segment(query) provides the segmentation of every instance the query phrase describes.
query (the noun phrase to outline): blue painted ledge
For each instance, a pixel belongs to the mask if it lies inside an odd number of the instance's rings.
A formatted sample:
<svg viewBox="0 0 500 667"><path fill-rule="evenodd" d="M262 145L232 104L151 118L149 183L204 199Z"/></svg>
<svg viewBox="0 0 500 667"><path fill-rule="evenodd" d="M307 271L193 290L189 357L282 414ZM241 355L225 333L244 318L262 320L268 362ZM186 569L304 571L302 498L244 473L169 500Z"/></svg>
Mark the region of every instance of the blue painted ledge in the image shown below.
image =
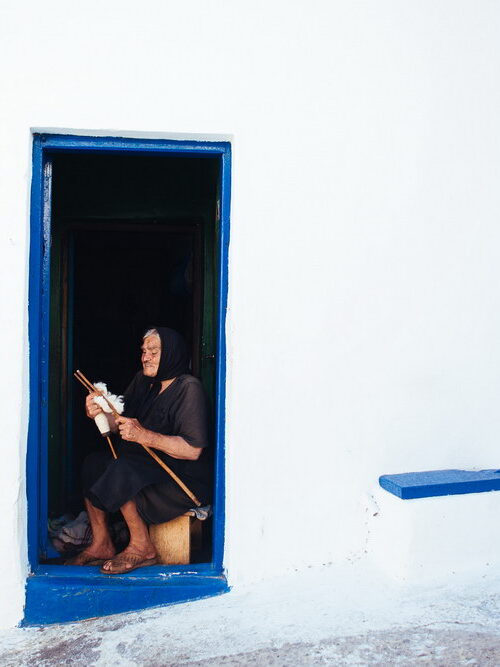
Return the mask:
<svg viewBox="0 0 500 667"><path fill-rule="evenodd" d="M449 470L439 470L388 475L384 475L379 478L380 487L402 499L410 499L439 496L463 494L500 490L500 470L492 470L472 471L453 469Z"/></svg>
<svg viewBox="0 0 500 667"><path fill-rule="evenodd" d="M108 576L100 573L98 567L56 566L41 566L27 579L25 613L23 626L68 622L158 606L196 600L224 593L229 590L225 576L217 573L208 564L192 566L156 566L137 570L129 574Z"/></svg>

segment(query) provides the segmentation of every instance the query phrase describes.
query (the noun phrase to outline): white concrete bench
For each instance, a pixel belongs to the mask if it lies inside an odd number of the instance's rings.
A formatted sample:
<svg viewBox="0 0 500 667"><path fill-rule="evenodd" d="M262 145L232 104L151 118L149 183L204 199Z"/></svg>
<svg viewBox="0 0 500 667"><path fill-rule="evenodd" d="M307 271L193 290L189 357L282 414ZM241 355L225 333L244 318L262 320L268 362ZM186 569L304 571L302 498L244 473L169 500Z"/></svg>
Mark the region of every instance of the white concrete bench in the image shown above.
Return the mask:
<svg viewBox="0 0 500 667"><path fill-rule="evenodd" d="M484 575L500 567L500 492L500 470L475 471L442 470L396 475L385 475L380 478L380 487L374 495L377 510L370 526L369 548L376 563L390 575L401 580L433 579L466 572Z"/></svg>

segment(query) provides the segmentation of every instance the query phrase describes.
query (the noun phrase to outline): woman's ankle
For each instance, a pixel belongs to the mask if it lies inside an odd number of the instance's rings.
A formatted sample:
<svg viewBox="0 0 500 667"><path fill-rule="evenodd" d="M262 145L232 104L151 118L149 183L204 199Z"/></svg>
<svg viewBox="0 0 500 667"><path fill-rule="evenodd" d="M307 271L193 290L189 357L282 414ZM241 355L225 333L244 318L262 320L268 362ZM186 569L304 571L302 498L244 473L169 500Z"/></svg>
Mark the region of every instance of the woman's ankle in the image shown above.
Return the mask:
<svg viewBox="0 0 500 667"><path fill-rule="evenodd" d="M109 539L104 539L100 540L94 540L88 548L89 550L94 551L111 551L115 552L115 548L113 542Z"/></svg>
<svg viewBox="0 0 500 667"><path fill-rule="evenodd" d="M150 539L131 539L126 549L137 553L145 554L156 553L155 547L154 546Z"/></svg>

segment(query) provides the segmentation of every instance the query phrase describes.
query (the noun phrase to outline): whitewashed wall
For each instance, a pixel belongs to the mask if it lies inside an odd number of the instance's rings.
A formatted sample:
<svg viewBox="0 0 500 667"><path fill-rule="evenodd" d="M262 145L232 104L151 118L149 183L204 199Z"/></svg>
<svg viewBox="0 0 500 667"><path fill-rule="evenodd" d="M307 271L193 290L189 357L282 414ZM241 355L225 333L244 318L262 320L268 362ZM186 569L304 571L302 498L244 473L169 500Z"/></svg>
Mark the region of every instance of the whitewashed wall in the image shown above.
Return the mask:
<svg viewBox="0 0 500 667"><path fill-rule="evenodd" d="M26 569L24 462L28 412L27 285L31 127L113 129L118 133L233 135L234 156L230 274L228 409L228 491L227 563L231 584L308 565L359 559L366 551L370 500L379 473L446 467L499 466L500 415L500 269L499 107L500 7L497 3L449 0L355 2L350 0L192 1L23 2L4 0L0 12L2 87L1 120L0 235L2 464L0 468L0 625L15 623L21 617Z"/></svg>

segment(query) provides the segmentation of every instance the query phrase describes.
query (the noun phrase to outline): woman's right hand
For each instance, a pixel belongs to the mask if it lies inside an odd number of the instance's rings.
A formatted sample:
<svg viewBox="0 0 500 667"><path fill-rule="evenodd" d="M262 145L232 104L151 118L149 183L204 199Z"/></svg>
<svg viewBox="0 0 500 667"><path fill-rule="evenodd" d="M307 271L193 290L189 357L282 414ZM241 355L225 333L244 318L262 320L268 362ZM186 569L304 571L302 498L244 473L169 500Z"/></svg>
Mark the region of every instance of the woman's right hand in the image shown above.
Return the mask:
<svg viewBox="0 0 500 667"><path fill-rule="evenodd" d="M100 413L104 412L102 408L94 402L94 398L99 395L95 393L91 393L86 397L85 406L86 414L89 418L93 419Z"/></svg>

